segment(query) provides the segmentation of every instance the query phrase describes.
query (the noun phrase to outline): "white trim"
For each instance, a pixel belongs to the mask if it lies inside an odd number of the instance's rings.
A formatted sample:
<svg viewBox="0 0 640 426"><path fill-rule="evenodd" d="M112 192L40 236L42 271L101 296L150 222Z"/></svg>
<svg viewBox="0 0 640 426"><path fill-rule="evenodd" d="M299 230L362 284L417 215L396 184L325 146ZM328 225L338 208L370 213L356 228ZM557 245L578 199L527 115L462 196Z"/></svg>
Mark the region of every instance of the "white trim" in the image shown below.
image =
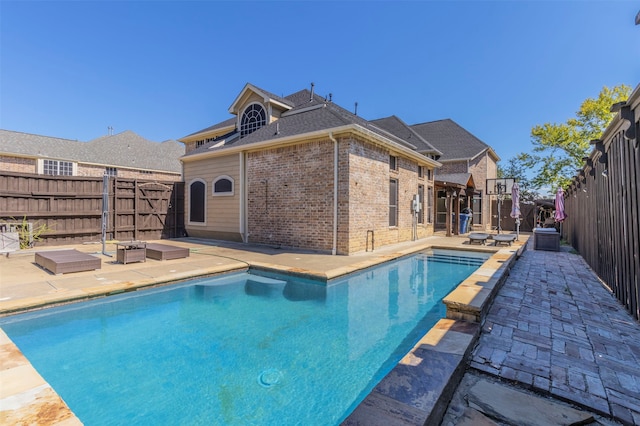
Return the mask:
<svg viewBox="0 0 640 426"><path fill-rule="evenodd" d="M212 196L216 197L227 196L234 196L235 194L235 182L233 178L227 175L221 175L217 177L212 181L212 189L211 187L212 192ZM222 179L230 180L232 188L230 192L224 192L216 193L215 190L215 184Z"/></svg>
<svg viewBox="0 0 640 426"><path fill-rule="evenodd" d="M240 198L239 202L240 212L239 219L240 233L242 237L243 242L247 243L248 239L247 228L248 230L247 215L247 201L246 197L247 192L245 187L247 182L246 177L246 161L244 152L240 152L239 154L240 186L239 190Z"/></svg>
<svg viewBox="0 0 640 426"><path fill-rule="evenodd" d="M206 226L207 222L207 200L206 193L207 195L206 186L207 185L206 181L200 178L193 178L187 186L187 190L185 196L187 200L186 206L187 208L186 217L188 225L197 226ZM191 189L190 191L191 185L196 182L200 182L205 185L204 192L204 222L192 222L190 218L191 218Z"/></svg>

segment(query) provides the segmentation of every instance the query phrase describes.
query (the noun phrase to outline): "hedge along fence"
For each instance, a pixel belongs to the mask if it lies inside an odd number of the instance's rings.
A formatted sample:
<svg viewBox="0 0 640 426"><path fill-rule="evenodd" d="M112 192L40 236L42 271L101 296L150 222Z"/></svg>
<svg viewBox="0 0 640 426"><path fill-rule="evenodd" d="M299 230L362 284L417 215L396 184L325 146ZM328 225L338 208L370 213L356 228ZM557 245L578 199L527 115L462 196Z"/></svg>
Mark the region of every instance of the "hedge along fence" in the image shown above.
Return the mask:
<svg viewBox="0 0 640 426"><path fill-rule="evenodd" d="M3 171L0 175L0 229L23 224L31 224L31 228L43 230L35 244L40 245L59 245L101 241L102 229L103 178L38 175ZM111 177L108 183L108 213L107 240L151 240L184 236L184 184L180 182L159 182Z"/></svg>
<svg viewBox="0 0 640 426"><path fill-rule="evenodd" d="M633 92L625 104L617 106L619 113L602 135L601 140L593 141L594 149L569 187L565 191L565 207L568 217L562 225L562 235L583 257L591 267L610 288L617 298L636 319L640 319L640 142L640 84Z"/></svg>

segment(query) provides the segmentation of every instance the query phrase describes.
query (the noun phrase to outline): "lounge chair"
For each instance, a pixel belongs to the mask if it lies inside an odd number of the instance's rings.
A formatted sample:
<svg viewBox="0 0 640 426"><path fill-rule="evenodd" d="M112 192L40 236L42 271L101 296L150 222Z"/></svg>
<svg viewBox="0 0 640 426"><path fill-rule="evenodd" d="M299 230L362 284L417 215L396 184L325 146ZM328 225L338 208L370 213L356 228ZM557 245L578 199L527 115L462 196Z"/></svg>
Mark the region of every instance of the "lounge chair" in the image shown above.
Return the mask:
<svg viewBox="0 0 640 426"><path fill-rule="evenodd" d="M484 245L486 244L486 241L489 237L489 235L484 233L472 233L468 235L469 239L469 244L478 243Z"/></svg>
<svg viewBox="0 0 640 426"><path fill-rule="evenodd" d="M97 257L72 249L68 250L62 250L43 252L37 252L35 255L35 263L55 274L60 274L101 269L101 259Z"/></svg>
<svg viewBox="0 0 640 426"><path fill-rule="evenodd" d="M497 246L500 244L508 244L510 247L512 243L516 239L516 235L510 234L498 234L491 236L494 241L494 245Z"/></svg>
<svg viewBox="0 0 640 426"><path fill-rule="evenodd" d="M173 259L184 258L189 256L189 249L165 244L155 243L147 243L146 248L146 254L147 258L158 260L168 260Z"/></svg>

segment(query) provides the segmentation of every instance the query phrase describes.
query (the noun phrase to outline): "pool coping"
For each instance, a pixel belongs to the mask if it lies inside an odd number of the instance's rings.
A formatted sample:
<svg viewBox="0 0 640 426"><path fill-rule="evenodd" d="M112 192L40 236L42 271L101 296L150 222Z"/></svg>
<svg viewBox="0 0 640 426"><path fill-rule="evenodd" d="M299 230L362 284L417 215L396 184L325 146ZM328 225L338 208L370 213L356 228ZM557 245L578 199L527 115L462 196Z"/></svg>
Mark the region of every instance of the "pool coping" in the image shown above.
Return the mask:
<svg viewBox="0 0 640 426"><path fill-rule="evenodd" d="M0 315L4 316L151 287L167 285L193 278L245 270L251 267L271 270L318 279L329 280L428 249L462 250L494 254L473 274L465 280L445 298L448 317L439 321L374 389L344 421L345 425L365 423L370 425L389 424L390 416L396 422L402 419L413 424L423 424L442 418L448 400L462 378L468 356L479 335L481 321L499 287L506 277L512 264L526 246L526 238L522 244L506 248L441 246L428 242L322 272L264 262L234 262L221 266L192 270L188 273L175 273L168 277L158 277L88 288L59 295L49 295L12 301L0 301ZM13 388L4 386L0 393L0 420L48 419L47 424L66 425L82 424L63 401L33 367L5 333L0 328L0 381L4 383L18 381L30 386ZM434 371L442 373L438 380L433 380ZM407 379L412 385L406 390ZM439 362L435 370L433 364ZM425 382L424 377L431 377Z"/></svg>
<svg viewBox="0 0 640 426"><path fill-rule="evenodd" d="M525 244L502 248L493 254L484 264L443 299L447 309L446 318L439 320L399 363L383 379L341 424L345 426L359 425L384 426L391 424L424 425L440 424L452 396L464 375L470 354L478 340L482 324L490 306L499 289L505 281L513 264L526 248Z"/></svg>

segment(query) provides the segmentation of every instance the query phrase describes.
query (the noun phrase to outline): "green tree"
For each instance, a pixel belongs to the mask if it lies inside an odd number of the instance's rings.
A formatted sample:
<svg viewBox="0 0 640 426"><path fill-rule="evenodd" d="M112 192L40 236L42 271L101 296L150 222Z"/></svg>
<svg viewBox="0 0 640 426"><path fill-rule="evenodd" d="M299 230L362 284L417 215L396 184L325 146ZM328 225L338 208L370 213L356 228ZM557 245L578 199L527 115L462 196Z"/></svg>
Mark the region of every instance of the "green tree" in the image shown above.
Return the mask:
<svg viewBox="0 0 640 426"><path fill-rule="evenodd" d="M610 89L604 86L597 98L588 98L581 105L574 118L570 118L564 123L547 123L536 125L531 130L533 149L531 153L522 153L517 156L517 162L534 173L530 181L533 189L549 188L552 192L556 187L567 187L577 170L583 166L583 158L589 155L592 149L589 141L599 138L615 115L609 111L612 104L626 100L631 92L631 87L623 84Z"/></svg>

